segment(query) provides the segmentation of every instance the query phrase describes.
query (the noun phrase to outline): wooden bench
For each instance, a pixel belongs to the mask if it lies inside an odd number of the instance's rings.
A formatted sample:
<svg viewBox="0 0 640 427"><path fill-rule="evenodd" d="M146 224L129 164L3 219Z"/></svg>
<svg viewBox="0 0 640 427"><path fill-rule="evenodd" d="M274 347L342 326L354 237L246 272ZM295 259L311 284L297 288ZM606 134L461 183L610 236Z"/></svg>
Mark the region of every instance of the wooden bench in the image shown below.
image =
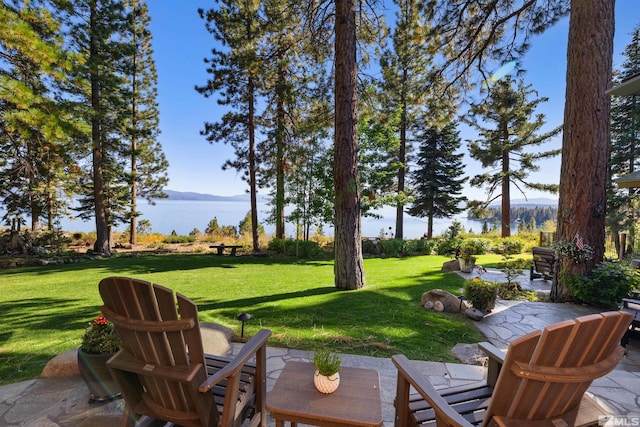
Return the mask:
<svg viewBox="0 0 640 427"><path fill-rule="evenodd" d="M244 246L240 245L226 245L222 244L218 245L212 245L208 247L217 250L216 254L221 257L224 253L225 249L230 249L230 255L232 256L236 256L236 252L238 248L242 248Z"/></svg>
<svg viewBox="0 0 640 427"><path fill-rule="evenodd" d="M552 249L544 247L536 246L532 248L533 256L533 264L530 270L530 280L533 280L537 278L542 278L545 280L552 280L556 261L555 253Z"/></svg>

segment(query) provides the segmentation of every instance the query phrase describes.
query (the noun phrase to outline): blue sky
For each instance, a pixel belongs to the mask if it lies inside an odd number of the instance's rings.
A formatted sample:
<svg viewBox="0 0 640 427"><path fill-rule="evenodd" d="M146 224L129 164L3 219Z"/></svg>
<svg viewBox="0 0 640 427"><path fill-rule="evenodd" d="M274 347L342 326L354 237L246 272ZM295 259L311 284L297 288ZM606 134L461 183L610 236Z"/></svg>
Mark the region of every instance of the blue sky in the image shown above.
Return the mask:
<svg viewBox="0 0 640 427"><path fill-rule="evenodd" d="M249 187L235 170L222 171L221 167L225 161L233 156L232 148L222 143L210 144L199 133L205 121L216 121L224 112L214 98L206 98L195 91L194 87L205 83L208 77L203 59L209 56L214 43L213 37L207 31L197 12L198 7L209 8L213 2L151 0L147 2L150 12L154 54L158 76L158 99L160 106L160 140L170 165L168 189L179 191L191 191L228 196L244 193ZM518 65L526 70L525 82L532 85L541 97L549 97L549 102L540 105L538 111L546 115L547 129L561 124L563 116L566 72L566 51L568 28L568 17L531 41L531 49ZM614 42L614 70L623 63L622 51L630 41L630 33L640 22L640 9L638 0L616 0L616 30ZM539 182L559 183L560 161L559 157L541 164L541 171L531 177ZM474 174L480 171L479 165L466 156L467 174ZM480 190L467 188L464 193L467 197L484 198ZM528 197L556 197L547 193L532 192L527 193ZM558 138L544 148L560 148L562 139ZM462 140L475 138L467 130L461 129ZM512 188L512 199L522 197Z"/></svg>

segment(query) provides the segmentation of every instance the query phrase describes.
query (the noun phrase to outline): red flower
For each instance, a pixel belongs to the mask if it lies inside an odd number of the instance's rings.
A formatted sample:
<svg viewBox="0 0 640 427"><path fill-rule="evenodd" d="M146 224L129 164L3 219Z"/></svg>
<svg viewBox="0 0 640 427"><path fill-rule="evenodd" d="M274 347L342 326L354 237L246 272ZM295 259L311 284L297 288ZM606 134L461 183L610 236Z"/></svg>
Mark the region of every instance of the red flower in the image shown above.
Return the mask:
<svg viewBox="0 0 640 427"><path fill-rule="evenodd" d="M94 321L94 325L107 325L109 322L103 315L99 315Z"/></svg>

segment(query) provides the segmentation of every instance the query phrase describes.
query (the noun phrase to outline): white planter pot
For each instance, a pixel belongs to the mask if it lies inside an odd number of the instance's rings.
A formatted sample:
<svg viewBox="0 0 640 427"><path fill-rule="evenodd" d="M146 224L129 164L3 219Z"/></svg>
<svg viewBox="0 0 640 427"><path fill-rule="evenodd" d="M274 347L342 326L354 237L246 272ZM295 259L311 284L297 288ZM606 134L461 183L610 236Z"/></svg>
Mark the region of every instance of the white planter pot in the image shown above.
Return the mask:
<svg viewBox="0 0 640 427"><path fill-rule="evenodd" d="M340 378L339 373L335 373L335 374L329 377L319 374L317 369L314 374L314 384L318 391L327 394L332 393L337 390L340 382Z"/></svg>
<svg viewBox="0 0 640 427"><path fill-rule="evenodd" d="M459 258L459 263L461 272L469 273L472 271L475 266L475 262L476 262L475 258L467 259Z"/></svg>

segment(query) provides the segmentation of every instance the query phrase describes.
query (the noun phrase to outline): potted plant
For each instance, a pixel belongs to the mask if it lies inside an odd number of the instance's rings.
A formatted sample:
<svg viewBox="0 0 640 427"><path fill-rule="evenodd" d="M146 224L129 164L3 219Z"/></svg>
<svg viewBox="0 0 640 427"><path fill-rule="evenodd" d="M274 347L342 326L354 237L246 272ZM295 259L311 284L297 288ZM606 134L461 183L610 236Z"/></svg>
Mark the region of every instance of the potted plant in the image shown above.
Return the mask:
<svg viewBox="0 0 640 427"><path fill-rule="evenodd" d="M474 308L484 313L491 311L495 306L498 290L498 286L496 283L485 280L475 276L474 278L466 281L464 287L464 295Z"/></svg>
<svg viewBox="0 0 640 427"><path fill-rule="evenodd" d="M461 272L469 273L472 271L475 265L476 257L472 255L476 255L476 250L475 246L469 243L465 242L460 246L459 253L459 263Z"/></svg>
<svg viewBox="0 0 640 427"><path fill-rule="evenodd" d="M88 325L82 338L82 342L78 352L78 364L81 376L90 390L89 403L109 401L120 396L120 388L105 363L119 350L121 343L119 335L113 324L101 315Z"/></svg>
<svg viewBox="0 0 640 427"><path fill-rule="evenodd" d="M339 371L341 364L341 360L339 356L325 349L315 351L312 362L316 369L314 375L314 384L318 391L328 394L334 392L338 388L340 381Z"/></svg>

